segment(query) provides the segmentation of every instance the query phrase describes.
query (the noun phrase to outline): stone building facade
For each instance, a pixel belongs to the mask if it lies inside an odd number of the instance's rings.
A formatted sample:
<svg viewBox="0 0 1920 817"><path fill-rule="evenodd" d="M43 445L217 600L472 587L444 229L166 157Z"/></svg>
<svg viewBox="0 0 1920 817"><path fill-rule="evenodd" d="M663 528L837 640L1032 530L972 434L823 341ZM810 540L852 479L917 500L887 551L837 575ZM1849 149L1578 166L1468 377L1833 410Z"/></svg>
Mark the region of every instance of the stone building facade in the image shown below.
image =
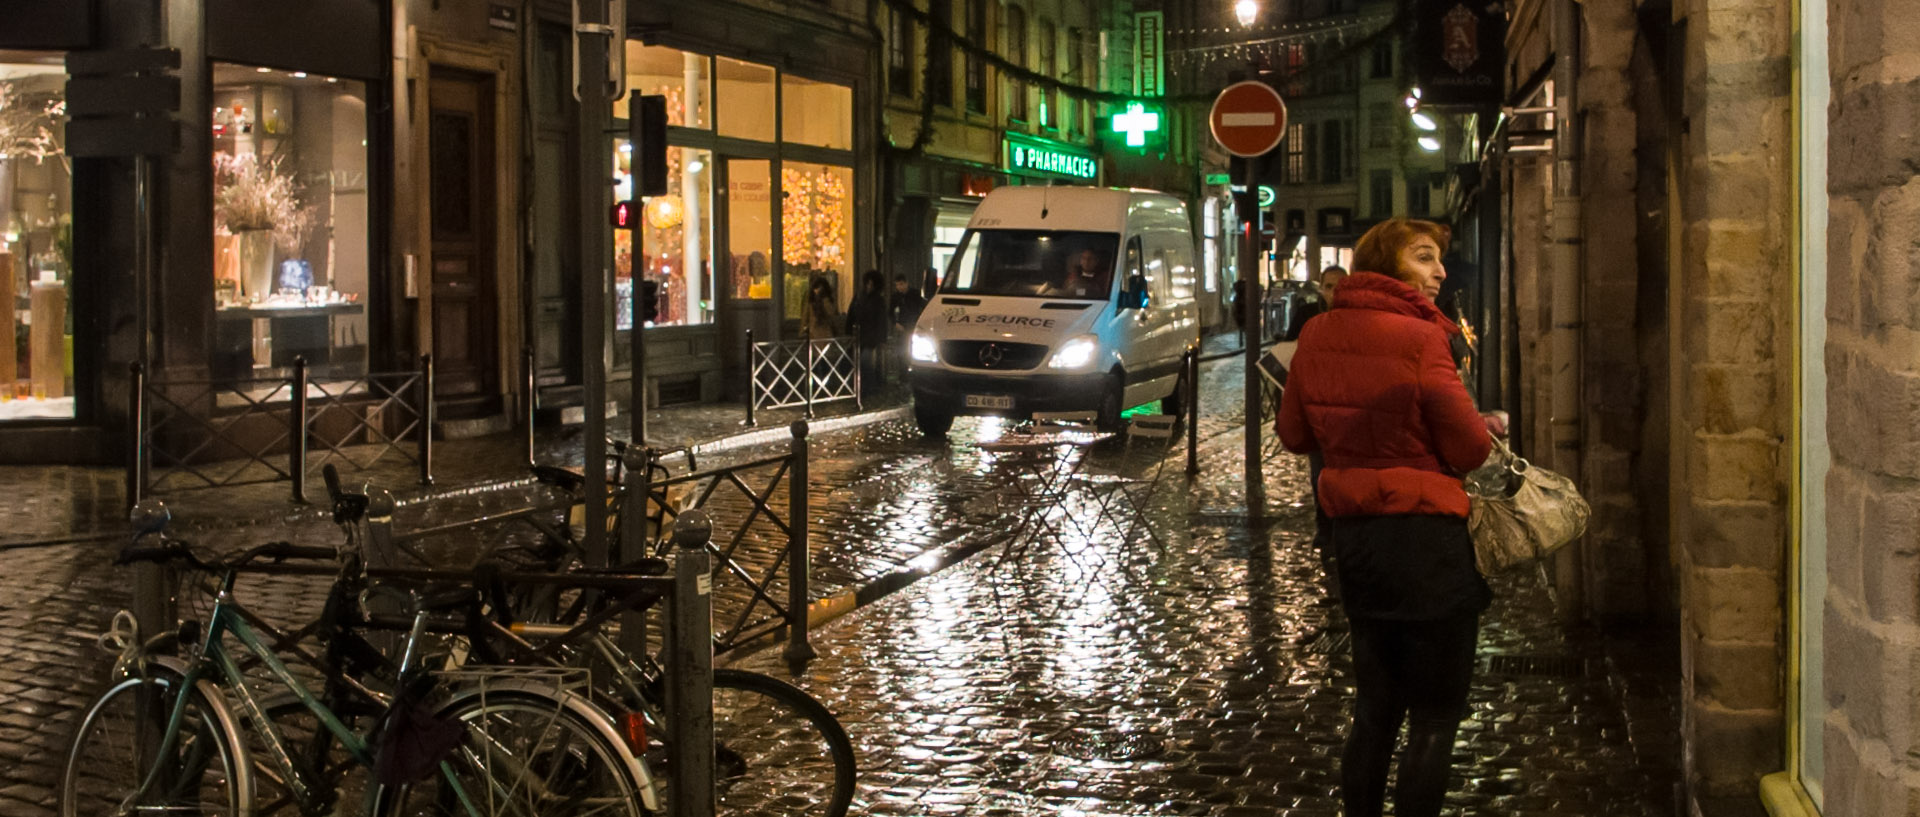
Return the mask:
<svg viewBox="0 0 1920 817"><path fill-rule="evenodd" d="M1520 2L1510 18L1510 109L1525 128L1559 128L1544 151L1497 140L1511 214L1507 259L1518 345L1512 397L1524 449L1577 475L1596 512L1588 535L1556 573L1571 617L1603 622L1633 614L1670 628L1678 653L1687 814L1920 815L1920 709L1913 680L1920 671L1920 284L1911 247L1920 226L1912 129L1920 87L1920 25L1891 3L1615 2ZM1575 297L1553 297L1571 281Z"/></svg>

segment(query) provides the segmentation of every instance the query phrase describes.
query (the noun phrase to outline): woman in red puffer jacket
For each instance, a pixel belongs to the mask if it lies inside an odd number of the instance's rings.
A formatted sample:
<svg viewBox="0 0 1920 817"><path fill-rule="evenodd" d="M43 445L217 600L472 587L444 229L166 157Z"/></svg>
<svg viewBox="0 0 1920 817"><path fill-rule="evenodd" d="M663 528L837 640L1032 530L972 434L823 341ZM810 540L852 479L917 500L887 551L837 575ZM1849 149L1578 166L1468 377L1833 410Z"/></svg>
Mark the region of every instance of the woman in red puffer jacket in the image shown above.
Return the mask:
<svg viewBox="0 0 1920 817"><path fill-rule="evenodd" d="M1448 783L1449 759L1459 721L1465 714L1480 615L1491 594L1476 568L1466 520L1470 503L1461 476L1484 462L1490 451L1490 422L1480 417L1455 368L1449 343L1461 330L1432 303L1447 275L1440 261L1451 238L1446 227L1426 221L1392 219L1369 230L1355 246L1353 272L1336 290L1330 310L1304 326L1275 423L1280 440L1294 453L1321 452L1325 464L1318 481L1319 501L1333 524L1332 548L1343 606L1350 620L1357 692L1340 772L1346 817L1374 817L1382 813L1389 764L1403 720L1408 723L1406 752L1399 769L1395 797L1396 817L1438 816Z"/></svg>

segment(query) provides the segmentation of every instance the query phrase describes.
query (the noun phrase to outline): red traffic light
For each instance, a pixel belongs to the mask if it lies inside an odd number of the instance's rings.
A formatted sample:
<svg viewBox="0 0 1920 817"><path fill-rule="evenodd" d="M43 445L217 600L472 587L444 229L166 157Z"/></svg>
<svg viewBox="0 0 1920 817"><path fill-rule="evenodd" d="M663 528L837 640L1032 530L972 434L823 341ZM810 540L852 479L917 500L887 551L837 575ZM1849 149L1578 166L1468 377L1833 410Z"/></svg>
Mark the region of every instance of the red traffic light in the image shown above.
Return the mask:
<svg viewBox="0 0 1920 817"><path fill-rule="evenodd" d="M610 211L610 223L614 228L625 229L632 229L636 228L640 210L633 201L622 201L613 205Z"/></svg>

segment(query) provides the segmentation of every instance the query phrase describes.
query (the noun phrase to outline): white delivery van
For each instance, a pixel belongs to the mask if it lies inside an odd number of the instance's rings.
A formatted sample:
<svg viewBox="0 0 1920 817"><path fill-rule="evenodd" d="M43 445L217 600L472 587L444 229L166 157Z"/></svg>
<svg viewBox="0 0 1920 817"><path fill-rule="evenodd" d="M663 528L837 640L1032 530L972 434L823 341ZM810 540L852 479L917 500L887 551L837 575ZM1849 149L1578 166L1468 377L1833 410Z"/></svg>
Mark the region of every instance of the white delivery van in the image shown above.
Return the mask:
<svg viewBox="0 0 1920 817"><path fill-rule="evenodd" d="M978 206L943 278L909 337L909 353L916 420L927 436L944 436L956 415L993 415L1024 418L1037 411L1096 411L1105 427L1116 427L1123 409L1163 398L1179 401L1183 353L1199 344L1200 314L1195 299L1196 265L1189 213L1180 199L1154 191L1037 186L996 188Z"/></svg>

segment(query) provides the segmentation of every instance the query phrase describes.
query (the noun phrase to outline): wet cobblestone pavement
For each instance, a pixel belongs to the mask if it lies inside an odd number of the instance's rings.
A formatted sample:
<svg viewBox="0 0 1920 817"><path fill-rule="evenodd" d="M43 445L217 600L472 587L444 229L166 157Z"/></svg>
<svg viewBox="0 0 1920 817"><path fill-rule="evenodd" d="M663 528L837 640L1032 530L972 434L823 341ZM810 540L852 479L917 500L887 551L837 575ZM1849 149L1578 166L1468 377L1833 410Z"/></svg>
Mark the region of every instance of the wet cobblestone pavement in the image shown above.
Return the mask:
<svg viewBox="0 0 1920 817"><path fill-rule="evenodd" d="M1168 547L1117 551L1110 527L1085 542L1044 543L1003 562L994 546L925 577L950 555L993 544L1016 518L995 499L1012 474L972 444L997 434L997 423L962 420L947 443L924 442L906 419L816 435L810 485L816 598L862 589L898 590L813 634L821 658L793 677L773 650L738 658L736 664L794 680L839 714L860 750L861 773L855 815L1330 815L1338 813L1335 772L1350 693L1343 621L1306 543L1313 516L1304 501L1304 463L1288 456L1268 458L1268 520L1249 523L1239 488L1238 360L1207 364L1200 430L1200 477L1191 483L1173 465L1151 514ZM1449 811L1473 815L1667 815L1675 769L1670 684L1624 673L1604 640L1560 627L1538 577L1522 574L1496 580L1497 601L1482 623L1482 653L1507 659L1480 669L1455 755L1459 773ZM51 785L76 711L96 690L106 660L93 637L126 601L128 574L107 565L114 542L84 541L6 551L10 567L0 583L0 815L51 814ZM288 509L200 530L201 538L225 545L279 538L332 545L340 536L311 509ZM292 621L316 608L325 589L317 582L275 582L254 591L274 620ZM400 528L521 501L527 494L481 493L403 512ZM92 530L84 517L117 515L118 486L57 486L89 501L34 512L65 513L72 531ZM783 449L778 441L700 459L705 469ZM721 527L748 507L742 498L722 498L709 507ZM741 595L723 587L716 590L717 621ZM784 510L784 487L770 504Z"/></svg>

